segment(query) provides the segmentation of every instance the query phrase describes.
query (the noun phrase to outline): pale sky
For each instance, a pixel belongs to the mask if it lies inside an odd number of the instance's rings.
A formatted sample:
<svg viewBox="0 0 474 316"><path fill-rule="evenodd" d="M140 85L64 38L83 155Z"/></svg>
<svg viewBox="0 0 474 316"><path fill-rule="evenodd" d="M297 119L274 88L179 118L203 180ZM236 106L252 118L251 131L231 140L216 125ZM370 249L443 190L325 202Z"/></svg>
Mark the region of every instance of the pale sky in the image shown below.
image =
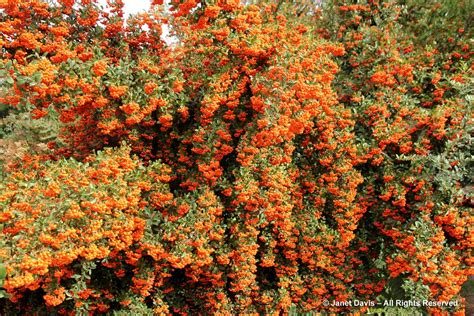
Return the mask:
<svg viewBox="0 0 474 316"><path fill-rule="evenodd" d="M124 4L124 12L126 16L140 12L142 12L148 10L150 5L150 0L123 0ZM106 6L106 0L98 0L99 4Z"/></svg>
<svg viewBox="0 0 474 316"><path fill-rule="evenodd" d="M149 9L151 0L123 0L124 4L124 8L125 18L126 18L131 14L133 14L141 12L146 11ZM169 31L167 25L163 25L162 31L163 29L162 39L169 44L173 42L173 40L169 35ZM104 6L106 6L106 0L98 0L98 3ZM169 2L165 0L164 2L166 3Z"/></svg>

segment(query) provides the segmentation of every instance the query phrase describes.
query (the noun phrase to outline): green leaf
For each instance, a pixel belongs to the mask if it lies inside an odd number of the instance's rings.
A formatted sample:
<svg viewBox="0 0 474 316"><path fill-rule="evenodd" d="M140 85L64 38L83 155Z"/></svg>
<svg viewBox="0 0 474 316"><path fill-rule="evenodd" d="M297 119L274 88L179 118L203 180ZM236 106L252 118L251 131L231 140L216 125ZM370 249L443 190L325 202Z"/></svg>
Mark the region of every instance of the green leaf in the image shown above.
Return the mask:
<svg viewBox="0 0 474 316"><path fill-rule="evenodd" d="M41 81L41 73L39 72L35 72L32 76L32 78L33 82L38 83Z"/></svg>
<svg viewBox="0 0 474 316"><path fill-rule="evenodd" d="M0 280L4 280L6 276L6 268L4 264L0 264Z"/></svg>
<svg viewBox="0 0 474 316"><path fill-rule="evenodd" d="M6 269L5 265L4 265L0 263L0 287L3 286L6 275ZM0 292L0 298L2 297L1 294L1 289Z"/></svg>
<svg viewBox="0 0 474 316"><path fill-rule="evenodd" d="M17 83L20 85L22 85L26 83L26 78L24 77L18 77L17 79Z"/></svg>

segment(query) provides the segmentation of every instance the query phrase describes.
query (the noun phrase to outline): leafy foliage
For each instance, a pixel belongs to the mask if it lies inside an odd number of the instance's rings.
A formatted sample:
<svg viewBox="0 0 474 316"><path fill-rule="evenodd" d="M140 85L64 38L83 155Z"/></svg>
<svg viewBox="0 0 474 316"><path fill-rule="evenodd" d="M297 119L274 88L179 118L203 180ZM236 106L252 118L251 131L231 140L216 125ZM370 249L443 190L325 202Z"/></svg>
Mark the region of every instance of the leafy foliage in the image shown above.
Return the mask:
<svg viewBox="0 0 474 316"><path fill-rule="evenodd" d="M463 314L464 303L458 293L472 271L472 214L467 193L473 182L468 170L472 169L472 38L470 1L461 1L459 7L447 0L431 6L429 1L274 1L195 0L171 1L169 13L161 1L153 1L149 11L123 20L122 1L111 1L108 10L101 9L94 0L61 0L54 4L37 0L7 1L0 4L5 13L0 16L3 90L0 100L11 112L3 132L11 141L48 142L48 150L21 155L3 166L0 202L2 286L10 297L4 308L17 313L199 314L256 314L321 311L344 312L353 307L323 305L323 301L379 300L397 297L420 300L461 300L457 308L428 308L422 312ZM164 24L172 31L173 43L168 44L161 38ZM22 119L30 117L39 120L26 125Z"/></svg>

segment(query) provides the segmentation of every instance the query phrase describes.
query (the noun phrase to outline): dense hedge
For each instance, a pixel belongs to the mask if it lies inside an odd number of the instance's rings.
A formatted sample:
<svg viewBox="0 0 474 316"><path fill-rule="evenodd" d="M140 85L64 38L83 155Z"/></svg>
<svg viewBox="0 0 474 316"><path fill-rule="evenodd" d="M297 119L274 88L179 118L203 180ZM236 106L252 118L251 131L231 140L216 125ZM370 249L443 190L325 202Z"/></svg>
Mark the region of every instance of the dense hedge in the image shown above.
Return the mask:
<svg viewBox="0 0 474 316"><path fill-rule="evenodd" d="M296 311L367 311L367 307L324 306L323 301L378 300L396 297L415 300L459 301L457 308L426 308L431 313L463 313L464 302L458 293L472 271L472 211L464 196L470 181L472 130L472 11L468 1L441 1L434 5L429 1L329 1L323 4L303 1L258 1L242 4L235 0L172 1L169 11L157 0L148 12L124 19L121 1L112 1L108 9L102 9L92 0L61 0L56 4L36 0L0 1L0 43L5 93L0 99L13 112L28 112L35 118L58 118L60 127L58 139L48 142L48 150L22 157L3 166L0 185L0 269L4 312L11 314L57 313L208 314L270 313ZM163 24L172 31L166 42L162 34Z"/></svg>

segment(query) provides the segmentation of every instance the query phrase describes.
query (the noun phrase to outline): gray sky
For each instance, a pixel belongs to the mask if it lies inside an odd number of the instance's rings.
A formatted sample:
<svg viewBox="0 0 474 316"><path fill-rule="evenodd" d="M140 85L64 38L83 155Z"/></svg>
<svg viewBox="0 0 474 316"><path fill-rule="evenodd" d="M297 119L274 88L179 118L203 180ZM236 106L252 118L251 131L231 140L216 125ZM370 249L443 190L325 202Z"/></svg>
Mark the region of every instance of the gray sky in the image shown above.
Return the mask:
<svg viewBox="0 0 474 316"><path fill-rule="evenodd" d="M148 10L150 5L150 0L123 0L124 4L124 8L125 18L129 15ZM169 33L167 25L163 25L163 31L162 38L165 42L169 43L173 42L173 40L169 35ZM99 4L106 6L106 0L98 0ZM168 1L163 1L166 2Z"/></svg>
<svg viewBox="0 0 474 316"><path fill-rule="evenodd" d="M144 11L149 9L150 4L150 0L123 0L124 4L124 12L127 17L130 14L132 14ZM106 0L98 0L99 4L106 5Z"/></svg>

